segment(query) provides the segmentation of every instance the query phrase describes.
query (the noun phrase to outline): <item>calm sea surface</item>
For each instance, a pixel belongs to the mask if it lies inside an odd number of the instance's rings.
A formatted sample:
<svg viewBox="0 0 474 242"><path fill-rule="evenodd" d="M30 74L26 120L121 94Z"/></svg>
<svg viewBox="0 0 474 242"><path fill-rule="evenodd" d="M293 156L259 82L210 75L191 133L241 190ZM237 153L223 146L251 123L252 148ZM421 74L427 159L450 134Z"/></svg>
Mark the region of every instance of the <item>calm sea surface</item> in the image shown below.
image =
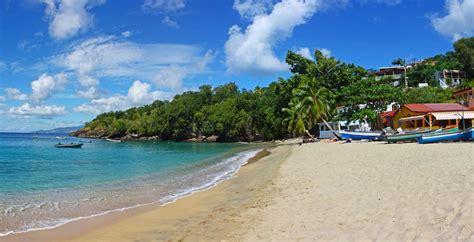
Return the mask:
<svg viewBox="0 0 474 242"><path fill-rule="evenodd" d="M65 135L0 133L0 236L13 233L56 227L67 222L151 203L165 204L197 191L211 187L218 182L232 177L249 158L258 152L259 147L240 144L150 142L129 141L131 142L116 143L100 140L79 139ZM82 149L58 149L53 146L59 142L65 143L76 142L85 142Z"/></svg>

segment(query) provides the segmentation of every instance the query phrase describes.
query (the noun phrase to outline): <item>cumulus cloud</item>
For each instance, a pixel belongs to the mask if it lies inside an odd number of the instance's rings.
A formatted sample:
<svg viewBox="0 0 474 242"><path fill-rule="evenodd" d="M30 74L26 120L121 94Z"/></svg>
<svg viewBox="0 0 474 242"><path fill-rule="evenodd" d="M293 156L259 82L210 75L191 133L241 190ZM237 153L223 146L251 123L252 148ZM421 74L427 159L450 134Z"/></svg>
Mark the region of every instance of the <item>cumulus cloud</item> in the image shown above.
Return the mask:
<svg viewBox="0 0 474 242"><path fill-rule="evenodd" d="M127 95L117 95L110 97L93 99L90 103L81 105L75 108L74 111L79 112L86 112L96 114L112 111L123 110L136 106L140 106L145 104L149 104L155 100L162 99L167 99L170 95L166 93L158 91L151 91L151 85L147 83L136 80L129 89Z"/></svg>
<svg viewBox="0 0 474 242"><path fill-rule="evenodd" d="M81 90L77 91L77 95L80 97L89 99L93 99L98 98L104 95L97 87L93 86L88 88L84 91L85 90Z"/></svg>
<svg viewBox="0 0 474 242"><path fill-rule="evenodd" d="M58 74L51 76L46 73L44 73L36 80L31 83L32 92L31 99L38 101L45 100L51 96L52 92L65 89L64 87L68 81L67 76L63 73Z"/></svg>
<svg viewBox="0 0 474 242"><path fill-rule="evenodd" d="M324 48L320 48L319 51L321 51L322 54L326 57L331 57L332 55L331 51L328 49Z"/></svg>
<svg viewBox="0 0 474 242"><path fill-rule="evenodd" d="M455 41L461 38L470 36L474 34L474 0L446 0L446 7L448 14L442 17L435 17L431 19L433 25L436 31L446 36L450 36Z"/></svg>
<svg viewBox="0 0 474 242"><path fill-rule="evenodd" d="M162 93L158 91L151 92L151 85L147 83L141 82L137 79L128 90L128 94L127 96L131 103L134 104L147 104L161 97L162 97Z"/></svg>
<svg viewBox="0 0 474 242"><path fill-rule="evenodd" d="M201 48L190 45L156 44L144 44L132 42L124 38L115 36L100 36L75 43L58 55L53 57L51 61L53 65L75 72L78 79L82 86L89 90L83 92L90 91L90 87L98 87L100 78L119 78L153 80L153 82L161 87L175 88L180 86L183 79L191 75L203 73L207 71L207 65L212 59L213 55L213 51L208 51L203 55ZM180 71L175 73L176 77L171 78L170 69Z"/></svg>
<svg viewBox="0 0 474 242"><path fill-rule="evenodd" d="M142 6L142 9L146 11L152 11L167 12L176 11L184 8L185 6L185 1L183 0L145 0Z"/></svg>
<svg viewBox="0 0 474 242"><path fill-rule="evenodd" d="M267 14L258 15L254 17L252 22L244 31L239 27L235 25L230 28L229 33L229 38L225 44L226 63L228 72L234 73L243 72L249 72L259 74L266 74L284 71L288 69L287 65L275 56L273 49L277 43L291 37L294 28L305 23L316 11L320 3L316 0L284 0L274 5L271 13Z"/></svg>
<svg viewBox="0 0 474 242"><path fill-rule="evenodd" d="M67 113L64 106L50 105L31 105L28 103L26 103L21 106L17 107L12 107L8 110L8 114L14 115L17 116L34 116L42 118L51 118L51 117L64 115Z"/></svg>
<svg viewBox="0 0 474 242"><path fill-rule="evenodd" d="M46 4L46 8L45 13L49 21L49 33L51 37L58 40L72 37L81 31L87 31L93 24L94 17L88 10L96 6L104 4L106 0L42 0L42 2Z"/></svg>
<svg viewBox="0 0 474 242"><path fill-rule="evenodd" d="M300 55L308 59L312 60L313 58L310 50L308 49L310 48L301 48L297 49L295 53Z"/></svg>
<svg viewBox="0 0 474 242"><path fill-rule="evenodd" d="M273 0L235 0L233 5L233 9L234 9L239 13L242 18L251 20L254 17L258 15L266 14L268 11L272 9L273 5Z"/></svg>
<svg viewBox="0 0 474 242"><path fill-rule="evenodd" d="M20 91L19 89L15 88L6 88L6 96L8 99L21 100L26 100L28 99L28 95L25 94Z"/></svg>

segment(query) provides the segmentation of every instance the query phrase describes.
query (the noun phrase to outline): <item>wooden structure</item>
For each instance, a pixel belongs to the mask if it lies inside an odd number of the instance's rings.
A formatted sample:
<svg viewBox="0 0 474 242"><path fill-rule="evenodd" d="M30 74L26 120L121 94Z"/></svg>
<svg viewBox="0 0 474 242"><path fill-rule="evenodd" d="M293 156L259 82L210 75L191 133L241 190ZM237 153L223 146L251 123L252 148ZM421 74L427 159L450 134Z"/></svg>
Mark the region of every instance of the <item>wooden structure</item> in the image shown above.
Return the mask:
<svg viewBox="0 0 474 242"><path fill-rule="evenodd" d="M453 95L459 103L460 100L461 101L468 102L472 100L474 100L474 88L467 88L465 89L459 90L453 93Z"/></svg>
<svg viewBox="0 0 474 242"><path fill-rule="evenodd" d="M441 104L410 104L402 105L400 109L396 111L393 117L393 128L396 129L401 128L405 130L424 129L428 128L433 129L437 129L445 127L452 127L459 126L464 114L466 126L472 126L472 119L474 119L474 112L467 107L459 104L439 103Z"/></svg>

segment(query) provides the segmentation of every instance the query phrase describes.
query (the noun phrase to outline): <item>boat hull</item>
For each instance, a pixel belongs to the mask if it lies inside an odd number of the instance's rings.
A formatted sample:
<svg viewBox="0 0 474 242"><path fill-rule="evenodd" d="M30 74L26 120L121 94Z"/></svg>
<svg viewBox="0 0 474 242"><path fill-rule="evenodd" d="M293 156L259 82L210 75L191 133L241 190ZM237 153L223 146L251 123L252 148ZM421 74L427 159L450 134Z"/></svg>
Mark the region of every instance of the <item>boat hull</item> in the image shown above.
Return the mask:
<svg viewBox="0 0 474 242"><path fill-rule="evenodd" d="M444 142L456 141L467 140L470 135L472 135L472 130L466 130L462 131L445 133L438 133L434 134L422 135L423 136L417 138L417 142L421 144L433 143Z"/></svg>
<svg viewBox="0 0 474 242"><path fill-rule="evenodd" d="M468 131L465 135L464 140L467 141L474 141L474 129L470 129L470 131Z"/></svg>
<svg viewBox="0 0 474 242"><path fill-rule="evenodd" d="M84 145L82 144L58 144L54 146L57 148L80 148Z"/></svg>
<svg viewBox="0 0 474 242"><path fill-rule="evenodd" d="M348 131L341 131L339 132L340 136L344 139L361 140L374 140L379 139L382 133L380 132L366 132Z"/></svg>
<svg viewBox="0 0 474 242"><path fill-rule="evenodd" d="M433 134L450 133L459 131L458 128L449 128L451 129L440 130L442 129L436 130L429 130L418 132L403 134L398 134L386 136L386 140L388 143L405 142L416 142L417 138L421 137L423 135Z"/></svg>
<svg viewBox="0 0 474 242"><path fill-rule="evenodd" d="M404 134L394 135L390 135L386 137L386 141L389 143L404 142L415 142L417 138L423 135L423 133L418 133L414 134Z"/></svg>

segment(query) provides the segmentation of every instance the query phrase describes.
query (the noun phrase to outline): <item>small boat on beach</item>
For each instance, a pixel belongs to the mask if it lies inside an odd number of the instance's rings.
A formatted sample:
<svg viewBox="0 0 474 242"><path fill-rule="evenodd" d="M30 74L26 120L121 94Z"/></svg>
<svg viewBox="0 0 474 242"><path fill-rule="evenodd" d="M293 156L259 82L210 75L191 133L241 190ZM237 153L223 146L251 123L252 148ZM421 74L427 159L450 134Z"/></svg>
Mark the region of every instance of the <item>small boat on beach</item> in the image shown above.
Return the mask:
<svg viewBox="0 0 474 242"><path fill-rule="evenodd" d="M351 131L341 130L339 133L339 134L343 139L362 140L374 140L381 139L382 135L382 132L369 132L355 131Z"/></svg>
<svg viewBox="0 0 474 242"><path fill-rule="evenodd" d="M469 131L465 134L464 141L474 141L474 129L473 128L469 129L470 131L469 133Z"/></svg>
<svg viewBox="0 0 474 242"><path fill-rule="evenodd" d="M110 142L113 142L118 143L123 142L121 140L111 139L107 138L106 140Z"/></svg>
<svg viewBox="0 0 474 242"><path fill-rule="evenodd" d="M472 129L468 129L470 130L463 130L455 132L446 132L438 133L426 134L419 137L416 140L418 143L423 144L431 143L460 141L469 139L469 136L472 136Z"/></svg>
<svg viewBox="0 0 474 242"><path fill-rule="evenodd" d="M408 132L401 134L388 135L384 138L389 144L391 143L404 142L416 142L416 139L426 134L431 134L448 133L455 132L459 130L458 128L450 128L446 129L442 129L434 130L427 129L429 130L417 130L412 132Z"/></svg>
<svg viewBox="0 0 474 242"><path fill-rule="evenodd" d="M68 144L66 144L59 143L54 146L57 148L80 148L84 145L82 143L76 144L72 143Z"/></svg>

